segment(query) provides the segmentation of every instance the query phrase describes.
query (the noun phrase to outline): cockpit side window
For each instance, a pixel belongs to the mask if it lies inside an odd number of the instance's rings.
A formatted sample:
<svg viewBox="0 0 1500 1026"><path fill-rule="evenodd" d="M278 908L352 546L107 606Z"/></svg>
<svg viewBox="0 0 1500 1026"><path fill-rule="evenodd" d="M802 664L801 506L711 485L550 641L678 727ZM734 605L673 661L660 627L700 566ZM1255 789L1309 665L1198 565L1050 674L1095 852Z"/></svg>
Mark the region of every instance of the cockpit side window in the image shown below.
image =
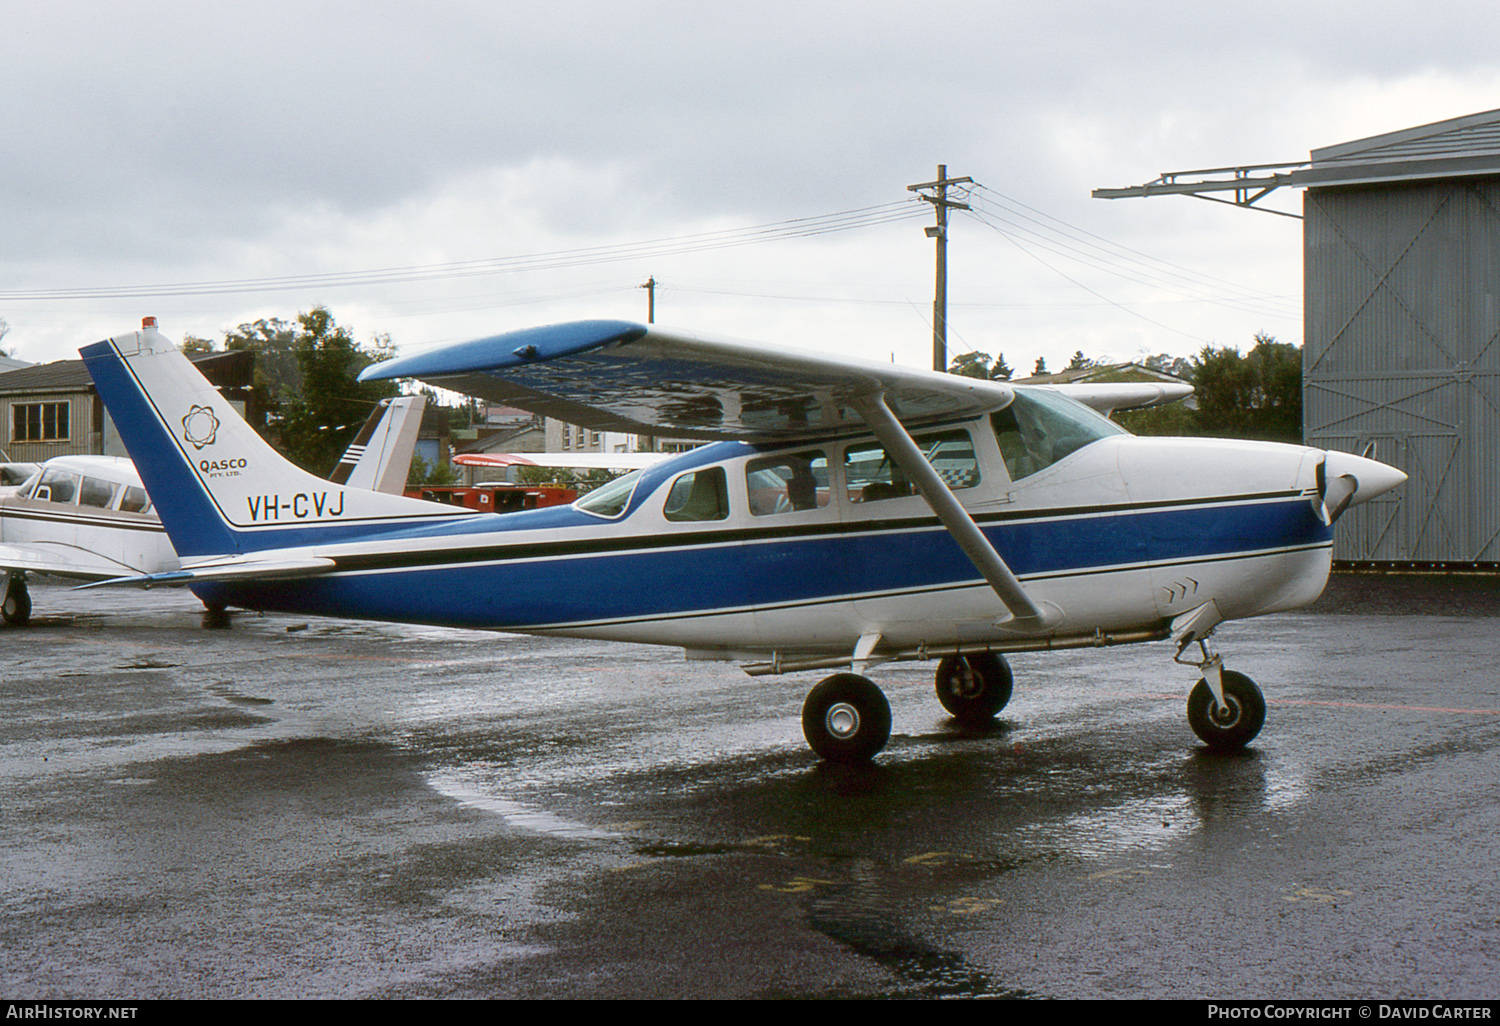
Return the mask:
<svg viewBox="0 0 1500 1026"><path fill-rule="evenodd" d="M800 452L770 456L750 461L746 467L746 480L750 513L755 516L764 516L826 507L831 499L827 456L821 449Z"/></svg>
<svg viewBox="0 0 1500 1026"><path fill-rule="evenodd" d="M73 504L77 491L77 478L60 468L52 467L44 470L38 483L33 490L32 497L41 500L67 504Z"/></svg>
<svg viewBox="0 0 1500 1026"><path fill-rule="evenodd" d="M635 470L603 485L590 492L574 504L575 508L594 515L606 518L614 518L620 516L628 506L635 487L642 475L642 471Z"/></svg>
<svg viewBox="0 0 1500 1026"><path fill-rule="evenodd" d="M1038 472L1098 439L1127 432L1090 408L1067 398L1044 390L1018 391L1009 405L991 415L991 422L1002 457L1012 480L1016 481Z"/></svg>
<svg viewBox="0 0 1500 1026"><path fill-rule="evenodd" d="M668 494L664 507L664 514L667 520L677 522L690 522L722 520L728 518L728 505L725 470L721 467L711 467L683 474L675 480Z"/></svg>
<svg viewBox="0 0 1500 1026"><path fill-rule="evenodd" d="M864 443L850 446L845 452L845 472L850 502L859 503L916 494L915 489L879 443ZM959 430L913 436L913 440L948 486L955 490L973 487L980 483L980 472L972 441L967 431Z"/></svg>

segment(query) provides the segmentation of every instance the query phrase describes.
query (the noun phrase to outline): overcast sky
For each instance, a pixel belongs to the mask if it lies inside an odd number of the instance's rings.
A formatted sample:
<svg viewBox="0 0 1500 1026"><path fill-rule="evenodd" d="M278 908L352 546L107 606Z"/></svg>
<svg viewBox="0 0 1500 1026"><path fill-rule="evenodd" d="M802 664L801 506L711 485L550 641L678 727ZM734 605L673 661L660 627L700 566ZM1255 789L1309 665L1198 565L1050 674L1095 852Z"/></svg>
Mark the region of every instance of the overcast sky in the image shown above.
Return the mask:
<svg viewBox="0 0 1500 1026"><path fill-rule="evenodd" d="M1023 374L1042 356L1054 370L1075 352L1116 360L1249 343L1257 330L1301 342L1301 222L1180 197L1101 201L1090 190L1144 183L1163 171L1306 159L1309 149L1500 107L1500 14L1484 2L1043 3L799 3L207 2L11 0L0 11L0 315L12 328L0 345L33 362L76 357L76 348L157 315L169 336L218 337L237 324L325 305L362 340L384 332L407 354L441 342L585 316L646 319L645 279L659 280L657 322L673 327L925 365L929 362L934 245L922 232L932 213L904 187L934 178L937 163L980 184L950 228L950 348L1003 354ZM745 244L737 229L869 208L867 227ZM684 252L645 252L642 243L719 231L743 244ZM268 279L333 275L331 281L279 289ZM351 272L389 270L381 283L346 284ZM574 251L603 247L624 258L583 262ZM1297 212L1301 195L1286 192L1267 205Z"/></svg>

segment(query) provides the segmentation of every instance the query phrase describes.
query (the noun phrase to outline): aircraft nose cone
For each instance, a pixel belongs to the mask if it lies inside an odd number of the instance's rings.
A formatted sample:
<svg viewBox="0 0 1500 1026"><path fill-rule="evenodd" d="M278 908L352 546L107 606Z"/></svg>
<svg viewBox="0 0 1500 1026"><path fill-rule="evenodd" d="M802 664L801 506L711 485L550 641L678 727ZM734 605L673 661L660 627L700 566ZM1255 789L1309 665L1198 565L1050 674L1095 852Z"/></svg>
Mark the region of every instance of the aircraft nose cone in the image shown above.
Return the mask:
<svg viewBox="0 0 1500 1026"><path fill-rule="evenodd" d="M1357 487L1350 500L1350 505L1362 503L1393 489L1407 480L1407 475L1395 468L1375 460L1347 453L1331 450L1326 452L1326 472L1329 480L1347 475L1357 481Z"/></svg>

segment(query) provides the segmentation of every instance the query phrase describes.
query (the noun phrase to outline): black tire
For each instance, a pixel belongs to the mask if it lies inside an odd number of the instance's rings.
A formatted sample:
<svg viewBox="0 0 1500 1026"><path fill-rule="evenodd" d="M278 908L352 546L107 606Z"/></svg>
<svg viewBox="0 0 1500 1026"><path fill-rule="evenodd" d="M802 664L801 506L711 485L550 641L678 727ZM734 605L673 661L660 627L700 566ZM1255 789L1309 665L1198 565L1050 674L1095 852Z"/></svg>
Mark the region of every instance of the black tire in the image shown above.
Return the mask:
<svg viewBox="0 0 1500 1026"><path fill-rule="evenodd" d="M1187 709L1189 722L1196 735L1212 749L1220 751L1234 750L1248 744L1260 731L1264 723L1266 712L1265 700L1258 686L1245 675L1232 671L1222 671L1222 682L1229 714L1221 716L1206 680L1200 680L1190 692Z"/></svg>
<svg viewBox="0 0 1500 1026"><path fill-rule="evenodd" d="M1008 664L1001 656L992 653L947 656L940 660L935 677L936 694L944 709L963 724L971 726L984 726L1009 702L1013 688L1013 676Z"/></svg>
<svg viewBox="0 0 1500 1026"><path fill-rule="evenodd" d="M870 680L852 673L841 673L825 679L810 692L804 704L802 718L804 735L812 748L821 758L834 763L860 763L868 761L885 746L890 734L891 718L889 704L880 689Z"/></svg>
<svg viewBox="0 0 1500 1026"><path fill-rule="evenodd" d="M0 611L5 622L13 626L26 626L29 622L32 609L32 603L25 583L17 580L9 589Z"/></svg>

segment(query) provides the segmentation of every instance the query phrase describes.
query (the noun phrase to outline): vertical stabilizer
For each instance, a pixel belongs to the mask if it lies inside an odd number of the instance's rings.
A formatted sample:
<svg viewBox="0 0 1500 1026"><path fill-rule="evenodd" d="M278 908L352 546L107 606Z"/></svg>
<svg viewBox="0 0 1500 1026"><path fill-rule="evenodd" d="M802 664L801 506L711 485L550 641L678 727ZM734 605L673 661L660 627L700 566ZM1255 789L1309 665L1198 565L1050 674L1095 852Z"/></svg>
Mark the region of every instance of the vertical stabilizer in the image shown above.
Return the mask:
<svg viewBox="0 0 1500 1026"><path fill-rule="evenodd" d="M381 401L344 453L329 479L335 483L392 494L402 494L408 478L426 399L421 396L404 396Z"/></svg>
<svg viewBox="0 0 1500 1026"><path fill-rule="evenodd" d="M466 514L453 507L331 483L293 466L266 443L166 337L149 324L140 331L87 346L80 351L175 548L183 559L309 544Z"/></svg>

